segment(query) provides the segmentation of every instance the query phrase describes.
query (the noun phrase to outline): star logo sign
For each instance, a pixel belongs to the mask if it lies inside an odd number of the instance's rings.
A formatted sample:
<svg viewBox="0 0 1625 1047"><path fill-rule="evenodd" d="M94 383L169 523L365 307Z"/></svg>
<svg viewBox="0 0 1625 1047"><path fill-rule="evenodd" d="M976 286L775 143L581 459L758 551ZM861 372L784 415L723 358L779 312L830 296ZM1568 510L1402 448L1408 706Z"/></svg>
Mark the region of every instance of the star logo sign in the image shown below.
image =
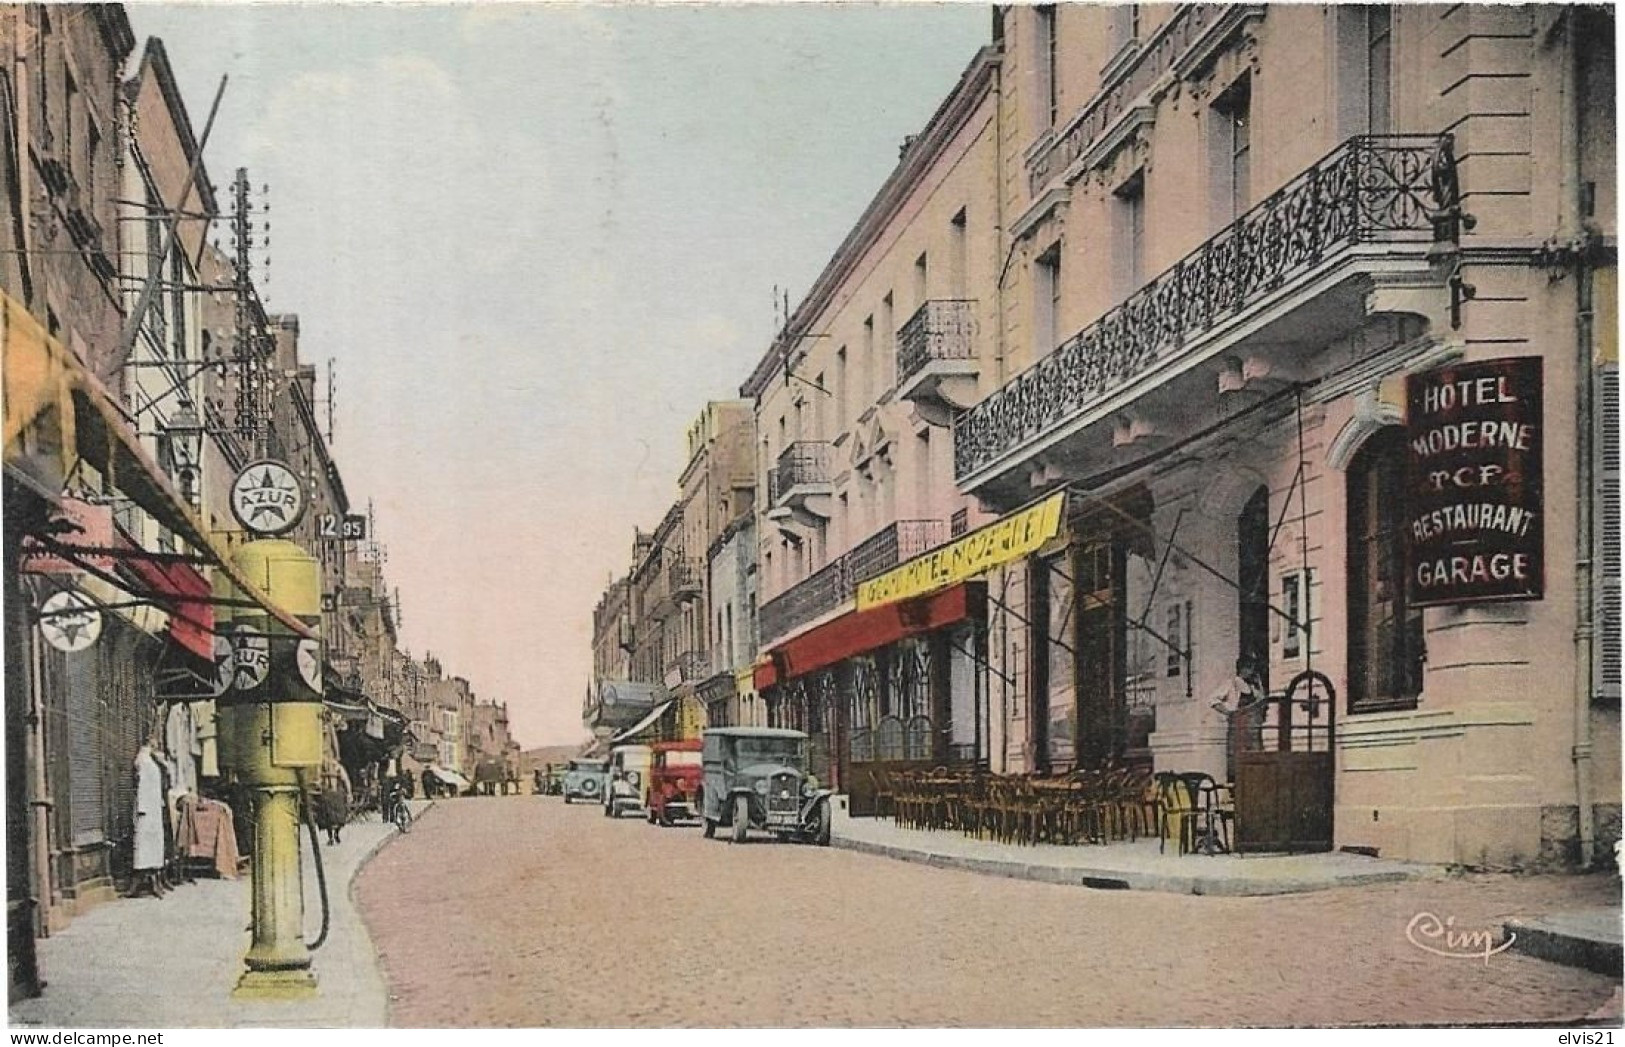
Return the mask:
<svg viewBox="0 0 1625 1047"><path fill-rule="evenodd" d="M278 478L267 468L261 473L261 477L257 485L247 489L245 500L249 508L251 522L258 523L262 517L273 517L278 524L287 522L284 507L287 490L278 482Z"/></svg>
<svg viewBox="0 0 1625 1047"><path fill-rule="evenodd" d="M279 534L288 530L296 523L303 509L303 493L297 478L288 467L279 462L268 461L251 464L239 475L232 485L232 509L244 527L261 534Z"/></svg>
<svg viewBox="0 0 1625 1047"><path fill-rule="evenodd" d="M100 612L89 599L76 591L65 590L52 595L41 607L39 622L42 635L49 646L65 653L74 653L89 648L99 637L103 623Z"/></svg>

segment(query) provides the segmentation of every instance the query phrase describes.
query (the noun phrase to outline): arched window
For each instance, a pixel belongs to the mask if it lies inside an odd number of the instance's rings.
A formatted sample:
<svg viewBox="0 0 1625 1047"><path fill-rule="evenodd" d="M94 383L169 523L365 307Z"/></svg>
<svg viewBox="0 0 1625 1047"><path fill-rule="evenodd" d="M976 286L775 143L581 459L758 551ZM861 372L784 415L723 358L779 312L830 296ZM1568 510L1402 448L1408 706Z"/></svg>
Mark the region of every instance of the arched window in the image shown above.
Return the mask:
<svg viewBox="0 0 1625 1047"><path fill-rule="evenodd" d="M1349 712L1353 713L1415 707L1422 688L1423 637L1421 611L1409 606L1406 592L1410 560L1404 530L1408 499L1405 481L1404 430L1389 426L1371 437L1354 458L1348 469L1347 607Z"/></svg>

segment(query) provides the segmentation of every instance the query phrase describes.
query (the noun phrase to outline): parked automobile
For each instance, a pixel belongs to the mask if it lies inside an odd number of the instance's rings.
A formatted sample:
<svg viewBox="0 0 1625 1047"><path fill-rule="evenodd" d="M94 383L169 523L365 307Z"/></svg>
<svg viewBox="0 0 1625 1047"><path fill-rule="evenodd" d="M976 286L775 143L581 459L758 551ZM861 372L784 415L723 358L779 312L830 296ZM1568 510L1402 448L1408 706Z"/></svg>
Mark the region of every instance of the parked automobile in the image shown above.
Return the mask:
<svg viewBox="0 0 1625 1047"><path fill-rule="evenodd" d="M563 776L562 789L566 804L577 798L600 803L605 793L608 779L608 760L601 758L577 758L569 761Z"/></svg>
<svg viewBox="0 0 1625 1047"><path fill-rule="evenodd" d="M639 813L647 810L647 791L652 755L650 747L645 745L621 745L611 750L608 767L608 781L604 799L604 814L608 817L619 817L626 812Z"/></svg>
<svg viewBox="0 0 1625 1047"><path fill-rule="evenodd" d="M536 795L560 795L563 790L563 778L567 764L549 764L534 769L532 791Z"/></svg>
<svg viewBox="0 0 1625 1047"><path fill-rule="evenodd" d="M703 731L701 811L705 837L713 837L719 826L729 826L733 842L744 842L751 827L773 832L779 840L795 839L828 846L831 832L831 791L820 787L808 770L808 735L796 730L748 727L724 727Z"/></svg>
<svg viewBox="0 0 1625 1047"><path fill-rule="evenodd" d="M699 738L681 741L659 742L652 745L652 764L649 777L647 818L650 822L668 826L678 819L690 819L699 817L697 801L702 781L702 743Z"/></svg>

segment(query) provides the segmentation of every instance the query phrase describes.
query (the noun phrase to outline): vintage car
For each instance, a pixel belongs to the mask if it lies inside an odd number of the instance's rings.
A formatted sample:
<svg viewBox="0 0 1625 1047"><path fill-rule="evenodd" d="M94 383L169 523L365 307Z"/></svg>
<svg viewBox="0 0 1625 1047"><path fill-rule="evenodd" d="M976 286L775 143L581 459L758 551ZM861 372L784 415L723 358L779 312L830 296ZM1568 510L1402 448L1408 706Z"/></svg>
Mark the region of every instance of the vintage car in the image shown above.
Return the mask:
<svg viewBox="0 0 1625 1047"><path fill-rule="evenodd" d="M608 760L600 758L577 758L569 761L563 776L562 791L566 804L577 798L600 803L605 793L608 779Z"/></svg>
<svg viewBox="0 0 1625 1047"><path fill-rule="evenodd" d="M617 818L627 812L638 813L647 809L647 791L652 755L650 746L629 744L615 747L610 753L608 767L608 780L603 805L605 816Z"/></svg>
<svg viewBox="0 0 1625 1047"><path fill-rule="evenodd" d="M676 819L690 819L699 817L697 800L702 780L701 740L696 739L658 743L652 746L653 761L649 778L648 821L669 827Z"/></svg>
<svg viewBox="0 0 1625 1047"><path fill-rule="evenodd" d="M532 773L532 792L536 795L560 795L563 790L562 785L566 764L549 764L544 767L535 768Z"/></svg>
<svg viewBox="0 0 1625 1047"><path fill-rule="evenodd" d="M728 826L734 843L746 841L750 827L771 831L780 840L796 839L828 846L831 832L831 791L820 787L808 770L808 736L800 731L758 727L725 727L704 730L702 750L703 780L700 805L705 837L714 837L718 826Z"/></svg>

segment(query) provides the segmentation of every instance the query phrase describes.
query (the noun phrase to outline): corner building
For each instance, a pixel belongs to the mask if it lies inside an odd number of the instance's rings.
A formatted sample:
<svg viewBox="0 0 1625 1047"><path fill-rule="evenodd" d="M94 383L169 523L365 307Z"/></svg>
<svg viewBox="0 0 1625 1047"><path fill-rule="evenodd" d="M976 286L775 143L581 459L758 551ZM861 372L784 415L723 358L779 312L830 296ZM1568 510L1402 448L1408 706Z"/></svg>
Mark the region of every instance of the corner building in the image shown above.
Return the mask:
<svg viewBox="0 0 1625 1047"><path fill-rule="evenodd" d="M1064 523L1044 549L988 573L992 769L1052 773L1111 763L1209 773L1237 782L1238 843L1253 850L1368 848L1386 857L1491 866L1586 864L1620 833L1614 16L1608 9L1548 6L1194 5L1014 6L995 13L1003 64L998 181L1005 232L997 297L1000 386L953 420L954 480L987 511L1002 515L1064 492Z"/></svg>
<svg viewBox="0 0 1625 1047"><path fill-rule="evenodd" d="M999 56L987 47L976 54L922 131L904 141L896 166L740 390L755 403L757 587L762 601L756 622L761 652L751 681L766 725L807 731L814 775L849 795L853 813L868 814L877 770L986 761L988 739L980 582L965 579L936 592L864 607L859 588L976 527L985 515L953 485L951 416L997 386L997 286L1000 261L997 177Z"/></svg>

